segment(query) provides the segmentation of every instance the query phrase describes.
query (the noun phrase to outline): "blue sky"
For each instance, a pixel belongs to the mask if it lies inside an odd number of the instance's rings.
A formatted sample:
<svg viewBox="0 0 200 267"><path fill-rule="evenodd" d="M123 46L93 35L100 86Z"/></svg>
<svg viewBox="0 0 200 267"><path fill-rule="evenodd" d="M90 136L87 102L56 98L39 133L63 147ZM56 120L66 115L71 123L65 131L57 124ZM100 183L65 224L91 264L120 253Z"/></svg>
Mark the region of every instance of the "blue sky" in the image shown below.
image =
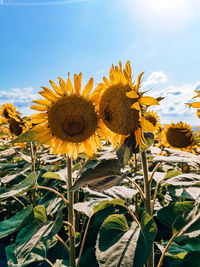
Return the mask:
<svg viewBox="0 0 200 267"><path fill-rule="evenodd" d="M72 0L0 0L0 104L7 102L13 102L24 113L29 114L30 100L39 98L38 92L41 86L49 86L48 79L56 80L58 76L65 78L68 72L72 74L83 71L83 83L87 81L92 75L95 79L95 83L101 82L103 76L107 76L112 63L117 64L120 59L124 65L127 59L131 61L134 79L141 71L145 71L144 80L144 89L152 88L149 94L155 96L166 96L157 109L163 123L168 123L182 120L193 125L199 125L199 120L195 114L195 109L189 110L184 103L189 101L195 94L194 89L200 89L200 55L199 51L200 43L200 20L198 12L200 8L200 1L196 0L84 0Z"/></svg>

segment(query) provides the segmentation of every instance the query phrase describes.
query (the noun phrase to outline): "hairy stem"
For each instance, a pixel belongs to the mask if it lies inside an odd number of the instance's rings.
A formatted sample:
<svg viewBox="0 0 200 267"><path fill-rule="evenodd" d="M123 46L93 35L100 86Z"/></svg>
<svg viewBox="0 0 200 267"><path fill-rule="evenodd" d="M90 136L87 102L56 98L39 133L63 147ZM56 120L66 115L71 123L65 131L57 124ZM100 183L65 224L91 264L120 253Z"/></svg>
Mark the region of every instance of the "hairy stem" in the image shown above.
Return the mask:
<svg viewBox="0 0 200 267"><path fill-rule="evenodd" d="M144 201L145 201L145 196L141 188L136 182L132 180L128 177L126 176L125 178L129 180L138 190L139 191L141 196Z"/></svg>
<svg viewBox="0 0 200 267"><path fill-rule="evenodd" d="M51 266L54 267L54 265L51 261L46 258L45 257L45 261Z"/></svg>
<svg viewBox="0 0 200 267"><path fill-rule="evenodd" d="M92 217L89 217L86 227L83 238L81 245L81 246L78 259L77 266L78 267L79 265L80 260L82 253L85 242L86 237L88 230L91 218Z"/></svg>
<svg viewBox="0 0 200 267"><path fill-rule="evenodd" d="M54 193L58 196L62 198L63 202L68 205L69 205L69 203L67 199L61 194L57 191L51 188L43 186L37 185L33 188L42 189L53 192Z"/></svg>
<svg viewBox="0 0 200 267"><path fill-rule="evenodd" d="M178 232L175 234L173 234L171 238L167 244L164 250L163 251L158 264L157 267L161 267L165 254L167 251L174 238L177 236Z"/></svg>
<svg viewBox="0 0 200 267"><path fill-rule="evenodd" d="M149 182L151 183L154 175L158 168L161 166L162 162L158 162L154 168L150 177Z"/></svg>
<svg viewBox="0 0 200 267"><path fill-rule="evenodd" d="M143 170L144 178L144 185L145 203L145 210L150 216L151 214L151 181L149 179L148 167L147 163L146 152L144 151L142 152L141 153L141 157ZM153 267L154 265L154 250L153 245L151 251L147 264L148 267Z"/></svg>
<svg viewBox="0 0 200 267"><path fill-rule="evenodd" d="M68 199L69 203L68 208L68 219L69 223L73 226L74 229L74 206L73 208L74 202L74 192L68 189L72 187L73 180L72 182L72 159L68 157L67 158L67 179L68 195ZM70 227L69 230L70 248L70 265L71 267L75 267L75 238L73 235L72 227Z"/></svg>
<svg viewBox="0 0 200 267"><path fill-rule="evenodd" d="M70 255L70 249L64 240L57 234L55 236L62 244L66 249L69 255Z"/></svg>

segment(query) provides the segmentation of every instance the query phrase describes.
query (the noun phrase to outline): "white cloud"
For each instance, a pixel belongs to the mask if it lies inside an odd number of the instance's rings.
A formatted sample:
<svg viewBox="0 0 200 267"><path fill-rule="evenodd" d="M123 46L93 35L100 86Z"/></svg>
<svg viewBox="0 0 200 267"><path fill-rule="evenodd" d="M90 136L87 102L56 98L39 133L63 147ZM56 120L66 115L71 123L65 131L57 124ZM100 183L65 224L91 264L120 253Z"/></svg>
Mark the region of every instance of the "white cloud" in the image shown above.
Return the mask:
<svg viewBox="0 0 200 267"><path fill-rule="evenodd" d="M12 104L18 108L16 109L24 115L29 115L33 113L33 111L29 108L31 104L31 101L35 99L39 99L41 95L34 93L34 89L31 87L28 88L21 88L23 89L17 88L13 88L9 91L1 90L0 93L0 105L4 104L5 103L14 103Z"/></svg>
<svg viewBox="0 0 200 267"><path fill-rule="evenodd" d="M156 110L160 116L163 124L174 122L182 121L190 124L191 125L199 125L199 120L195 113L196 113L196 109L192 108L189 108L185 103L191 102L192 97L196 95L197 94L193 91L195 90L199 90L200 88L200 80L199 82L192 84L186 84L179 87L172 85L171 85L164 89L158 91L158 90L153 92L153 90L148 92L148 94L156 98L160 96L165 97L164 100L161 101L159 106L155 106L154 110Z"/></svg>
<svg viewBox="0 0 200 267"><path fill-rule="evenodd" d="M166 75L163 71L159 71L155 72L152 72L150 76L149 75L147 79L144 83L143 81L143 85L144 87L147 86L160 83L164 83L168 82L168 79Z"/></svg>

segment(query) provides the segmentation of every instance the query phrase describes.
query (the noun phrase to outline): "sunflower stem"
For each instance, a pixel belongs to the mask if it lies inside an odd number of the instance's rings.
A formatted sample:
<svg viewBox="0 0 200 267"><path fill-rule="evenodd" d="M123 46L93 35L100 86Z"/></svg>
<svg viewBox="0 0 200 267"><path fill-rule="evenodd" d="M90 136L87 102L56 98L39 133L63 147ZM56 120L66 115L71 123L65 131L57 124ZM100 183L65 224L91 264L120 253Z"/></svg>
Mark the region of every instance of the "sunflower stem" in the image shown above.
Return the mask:
<svg viewBox="0 0 200 267"><path fill-rule="evenodd" d="M149 179L148 166L147 162L146 151L142 151L144 152L141 152L141 157L143 170L144 178L144 185L145 203L145 211L151 216L151 181ZM154 265L154 250L153 245L151 251L147 264L148 267L153 267Z"/></svg>
<svg viewBox="0 0 200 267"><path fill-rule="evenodd" d="M35 147L33 142L30 142L30 148L31 156L32 166L31 171L34 172L36 171L36 166L35 168L36 160L36 156ZM30 191L30 199L33 205L34 208L36 205L36 189L34 189Z"/></svg>
<svg viewBox="0 0 200 267"><path fill-rule="evenodd" d="M72 159L67 156L67 179L68 197L69 204L68 207L68 220L71 225L72 227L70 227L69 228L70 249L70 265L71 267L75 267L76 266L75 261L75 237L73 233L72 228L73 226L74 229L74 206L73 208L74 202L74 192L69 190L72 186Z"/></svg>

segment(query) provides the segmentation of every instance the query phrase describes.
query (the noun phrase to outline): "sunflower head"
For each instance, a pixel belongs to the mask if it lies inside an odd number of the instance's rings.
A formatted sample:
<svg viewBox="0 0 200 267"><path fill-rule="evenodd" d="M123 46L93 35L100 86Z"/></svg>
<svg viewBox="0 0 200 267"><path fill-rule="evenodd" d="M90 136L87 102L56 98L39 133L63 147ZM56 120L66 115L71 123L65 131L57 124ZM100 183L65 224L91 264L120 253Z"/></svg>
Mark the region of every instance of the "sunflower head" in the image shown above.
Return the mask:
<svg viewBox="0 0 200 267"><path fill-rule="evenodd" d="M0 115L6 119L10 119L12 117L16 117L17 113L16 111L16 107L15 107L10 103L6 104L3 104L0 109Z"/></svg>
<svg viewBox="0 0 200 267"><path fill-rule="evenodd" d="M145 119L143 115L144 111L148 106L158 104L157 100L152 97L144 97L143 93L139 93L139 89L141 85L141 80L143 72L139 74L136 85L132 82L132 78L130 62L128 61L126 64L124 69L122 69L122 65L120 61L118 66L112 66L110 70L109 76L109 80L105 77L103 78L103 82L98 85L92 94L93 98L99 101L99 111L100 117L107 128L110 132L110 140L114 145L121 144L121 140L125 140L123 139L134 132L136 140L136 145L142 145L143 141L143 126L148 123ZM113 139L115 140L113 143Z"/></svg>
<svg viewBox="0 0 200 267"><path fill-rule="evenodd" d="M99 130L99 120L94 102L90 95L93 85L93 78L90 79L81 94L81 82L82 74L74 75L74 87L69 77L66 84L63 79L59 78L59 87L52 80L50 83L55 92L45 87L42 87L43 91L39 93L45 98L41 100L32 101L40 105L32 105L32 108L40 112L31 116L32 120L32 123L37 124L33 129L37 134L39 141L50 146L53 153L58 154L63 154L67 153L69 157L77 158L79 153L85 151L91 158L97 151L97 147L101 147L101 143L97 134Z"/></svg>
<svg viewBox="0 0 200 267"><path fill-rule="evenodd" d="M145 131L145 126L146 124L149 129L152 127L151 131L160 131L162 129L162 125L161 125L159 116L158 115L155 111L151 110L149 111L148 111L144 113L144 117L146 121L146 123L144 123L144 129Z"/></svg>
<svg viewBox="0 0 200 267"><path fill-rule="evenodd" d="M167 145L173 148L182 149L186 149L186 150L192 147L195 143L195 138L193 132L192 127L185 123L180 122L175 124L173 123L169 125L165 125L165 129L163 132L163 137L165 142L165 146L167 146Z"/></svg>
<svg viewBox="0 0 200 267"><path fill-rule="evenodd" d="M129 84L124 85L123 83L118 83L107 88L103 94L100 100L99 108L100 116L106 126L112 131L118 134L125 135L129 135L137 129L139 125L139 111L135 109L131 109L130 107L136 100L131 99L126 96L126 92L132 91Z"/></svg>

